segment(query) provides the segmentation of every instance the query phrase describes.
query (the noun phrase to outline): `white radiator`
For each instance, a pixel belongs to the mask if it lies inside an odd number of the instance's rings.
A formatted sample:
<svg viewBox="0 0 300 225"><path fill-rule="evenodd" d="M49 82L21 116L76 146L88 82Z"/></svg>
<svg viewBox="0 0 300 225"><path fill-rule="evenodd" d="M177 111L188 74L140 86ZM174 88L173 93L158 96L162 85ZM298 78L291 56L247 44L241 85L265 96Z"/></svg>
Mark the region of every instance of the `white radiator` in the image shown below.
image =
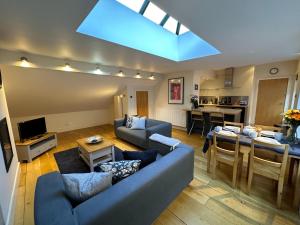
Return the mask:
<svg viewBox="0 0 300 225"><path fill-rule="evenodd" d="M182 127L186 127L186 111L182 110L177 110L161 109L157 109L156 112L156 119L169 122L173 124L171 125Z"/></svg>

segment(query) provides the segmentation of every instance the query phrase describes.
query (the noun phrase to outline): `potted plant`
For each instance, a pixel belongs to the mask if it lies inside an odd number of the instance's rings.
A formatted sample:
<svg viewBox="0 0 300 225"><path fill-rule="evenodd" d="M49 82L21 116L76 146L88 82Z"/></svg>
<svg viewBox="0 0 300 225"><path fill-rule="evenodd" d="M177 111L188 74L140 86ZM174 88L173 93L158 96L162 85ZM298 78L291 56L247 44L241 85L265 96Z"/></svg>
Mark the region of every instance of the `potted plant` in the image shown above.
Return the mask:
<svg viewBox="0 0 300 225"><path fill-rule="evenodd" d="M292 144L296 144L298 141L297 133L297 129L300 124L300 110L298 109L291 109L284 113L284 118L286 122L290 125L290 129L289 129L287 137L287 141Z"/></svg>
<svg viewBox="0 0 300 225"><path fill-rule="evenodd" d="M198 96L196 95L192 95L190 101L192 104L192 109L198 108Z"/></svg>

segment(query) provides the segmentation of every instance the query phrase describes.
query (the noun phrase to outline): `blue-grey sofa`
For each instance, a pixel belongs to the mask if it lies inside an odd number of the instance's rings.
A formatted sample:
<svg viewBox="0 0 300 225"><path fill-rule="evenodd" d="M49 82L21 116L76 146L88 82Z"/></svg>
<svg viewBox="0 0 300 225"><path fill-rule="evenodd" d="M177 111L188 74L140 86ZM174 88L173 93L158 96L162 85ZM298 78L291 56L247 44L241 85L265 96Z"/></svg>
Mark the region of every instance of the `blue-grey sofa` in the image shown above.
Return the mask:
<svg viewBox="0 0 300 225"><path fill-rule="evenodd" d="M146 150L149 146L149 138L152 134L156 133L169 137L173 136L172 135L172 124L167 122L151 119L146 119L146 129L144 130L133 130L123 125L124 119L115 119L114 122L114 129L116 137L117 137L128 142L140 147Z"/></svg>
<svg viewBox="0 0 300 225"><path fill-rule="evenodd" d="M34 211L35 225L150 225L176 197L193 179L194 163L194 150L189 146L180 143L175 150L158 159L154 162L102 192L82 203L76 206L72 205L64 192L64 186L61 175L57 172L47 174L39 177L36 186Z"/></svg>

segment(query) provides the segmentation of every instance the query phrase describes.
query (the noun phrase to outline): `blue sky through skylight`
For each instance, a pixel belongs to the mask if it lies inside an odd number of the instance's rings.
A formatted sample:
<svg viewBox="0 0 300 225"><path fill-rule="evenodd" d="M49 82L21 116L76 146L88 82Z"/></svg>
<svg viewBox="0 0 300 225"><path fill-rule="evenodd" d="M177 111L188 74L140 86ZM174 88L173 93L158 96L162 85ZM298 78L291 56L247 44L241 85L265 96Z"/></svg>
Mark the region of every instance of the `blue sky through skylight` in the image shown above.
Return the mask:
<svg viewBox="0 0 300 225"><path fill-rule="evenodd" d="M183 61L207 56L211 55L220 54L218 50L202 39L172 17L152 3L146 0L100 0L95 6L80 25L77 30L77 32L121 45L175 61Z"/></svg>

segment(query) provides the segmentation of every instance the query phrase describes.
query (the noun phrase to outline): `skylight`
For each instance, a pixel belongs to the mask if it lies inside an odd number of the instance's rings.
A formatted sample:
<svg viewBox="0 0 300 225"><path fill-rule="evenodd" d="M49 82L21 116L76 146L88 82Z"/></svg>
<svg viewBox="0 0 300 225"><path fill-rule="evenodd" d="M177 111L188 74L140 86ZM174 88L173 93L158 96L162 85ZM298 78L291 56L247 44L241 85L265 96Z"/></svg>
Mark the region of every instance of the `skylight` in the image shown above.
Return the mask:
<svg viewBox="0 0 300 225"><path fill-rule="evenodd" d="M126 6L136 12L139 13L140 10L145 0L116 0L120 3Z"/></svg>
<svg viewBox="0 0 300 225"><path fill-rule="evenodd" d="M172 17L170 17L167 21L164 26L164 28L175 34L176 34L177 24L178 26L178 21Z"/></svg>
<svg viewBox="0 0 300 225"><path fill-rule="evenodd" d="M147 8L146 9L145 13L142 15L144 16L152 21L157 24L160 24L163 19L166 15L166 12L165 12L157 6L151 2L150 2Z"/></svg>
<svg viewBox="0 0 300 225"><path fill-rule="evenodd" d="M155 12L158 7L153 6L149 0L102 0L97 2L93 9L89 13L77 29L76 32L89 36L137 50L178 62L183 61L220 54L220 51L184 26L173 17L161 10Z"/></svg>
<svg viewBox="0 0 300 225"><path fill-rule="evenodd" d="M183 34L189 31L189 29L183 25L181 24L180 28L179 35Z"/></svg>

